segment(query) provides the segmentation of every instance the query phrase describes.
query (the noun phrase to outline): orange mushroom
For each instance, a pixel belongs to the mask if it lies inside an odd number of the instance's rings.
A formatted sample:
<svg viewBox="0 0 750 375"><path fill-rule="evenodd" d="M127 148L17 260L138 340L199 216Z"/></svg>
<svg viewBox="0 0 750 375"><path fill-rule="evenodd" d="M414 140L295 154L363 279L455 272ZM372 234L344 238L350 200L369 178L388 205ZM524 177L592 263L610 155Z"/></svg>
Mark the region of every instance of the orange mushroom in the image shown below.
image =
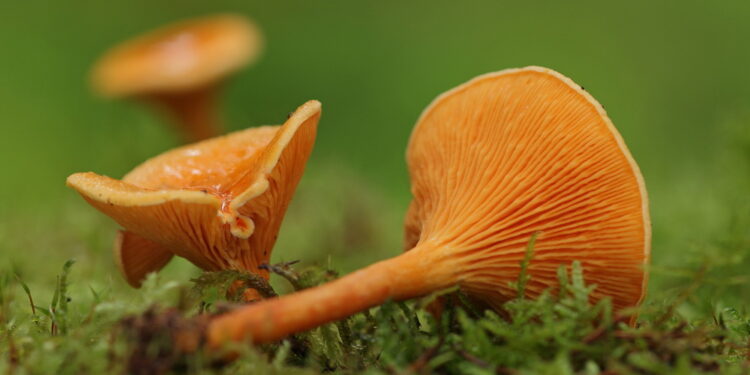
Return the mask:
<svg viewBox="0 0 750 375"><path fill-rule="evenodd" d="M95 65L92 75L93 88L106 97L136 97L144 99L166 110L176 121L187 141L203 140L220 134L222 128L215 102L218 83L229 74L256 60L261 49L262 39L258 28L247 19L234 15L221 15L184 21L164 27L115 47L104 55Z"/></svg>
<svg viewBox="0 0 750 375"><path fill-rule="evenodd" d="M147 273L161 270L174 255L182 256L204 270L232 269L253 272L268 280L268 272L258 267L268 262L285 212L303 172L314 143L321 107L318 101L309 101L297 109L283 125L252 128L175 149L148 160L119 180L89 172L72 174L66 184L76 190L94 207L112 218L126 229L117 236L114 248L115 258L126 280L137 288Z"/></svg>
<svg viewBox="0 0 750 375"><path fill-rule="evenodd" d="M644 296L646 277L644 266L649 259L650 232L646 193L640 171L602 107L578 85L556 72L545 68L529 67L482 75L438 97L422 114L411 136L407 156L414 198L406 217L406 241L411 250L315 288L247 306L214 319L207 328L208 345L215 347L229 340L242 340L248 337L259 343L277 340L287 335L342 318L390 299L401 300L415 297L458 284L467 294L498 309L517 293L510 284L518 278L527 243L534 233L539 233L528 271L531 277L525 289L530 298L557 284L556 269L579 259L587 282L598 286L591 297L595 299L610 297L616 310L638 305Z"/></svg>

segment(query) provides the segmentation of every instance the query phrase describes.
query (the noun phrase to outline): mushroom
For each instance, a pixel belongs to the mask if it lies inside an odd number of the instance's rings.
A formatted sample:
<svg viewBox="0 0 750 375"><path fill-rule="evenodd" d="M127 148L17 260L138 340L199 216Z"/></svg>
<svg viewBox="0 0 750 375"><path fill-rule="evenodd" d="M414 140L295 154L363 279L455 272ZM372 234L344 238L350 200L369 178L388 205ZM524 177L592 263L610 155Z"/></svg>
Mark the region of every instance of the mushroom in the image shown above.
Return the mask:
<svg viewBox="0 0 750 375"><path fill-rule="evenodd" d="M196 141L212 137L221 133L221 126L215 102L217 87L223 78L257 59L262 43L260 32L252 22L238 15L219 15L180 22L153 31L117 46L109 51L96 63L92 73L92 81L95 91L107 97L138 97L160 107L173 117L187 141Z"/></svg>
<svg viewBox="0 0 750 375"><path fill-rule="evenodd" d="M207 328L208 346L216 347L227 341L250 338L259 344L351 315L386 301L408 299L457 285L470 296L497 310L517 293L510 283L517 280L527 244L537 232L533 259L529 262L526 295L533 298L557 284L556 269L579 259L587 282L598 285L591 298L611 298L616 310L637 306L644 297L646 278L644 267L649 258L650 228L645 187L636 163L602 107L576 83L554 71L536 66L482 75L438 97L422 114L414 129L406 152L414 199L405 218L407 252L317 287L241 308L214 319Z"/></svg>
<svg viewBox="0 0 750 375"><path fill-rule="evenodd" d="M78 191L86 201L125 228L116 238L114 249L115 259L128 284L138 287L146 274L162 269L174 255L182 256L204 270L221 270L228 269L249 271L268 279L268 271L258 267L268 262L285 212L303 172L314 143L321 107L318 101L309 101L297 109L283 125L252 128L171 150L147 161L134 169L120 181L90 172L73 174L67 178L67 185Z"/></svg>

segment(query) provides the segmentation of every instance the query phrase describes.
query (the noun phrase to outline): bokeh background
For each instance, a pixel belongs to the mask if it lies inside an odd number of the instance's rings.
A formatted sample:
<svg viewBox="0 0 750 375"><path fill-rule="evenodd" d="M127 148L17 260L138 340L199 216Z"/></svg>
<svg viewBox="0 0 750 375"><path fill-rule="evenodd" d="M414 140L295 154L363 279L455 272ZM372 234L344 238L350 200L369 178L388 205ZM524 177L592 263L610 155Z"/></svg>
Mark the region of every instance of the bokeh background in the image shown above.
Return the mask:
<svg viewBox="0 0 750 375"><path fill-rule="evenodd" d="M750 198L750 135L750 1L511 2L507 1L276 1L68 1L3 1L0 18L0 271L18 273L40 292L53 289L55 274L66 259L75 258L77 286L133 293L118 276L109 252L115 224L89 207L63 183L68 174L90 170L117 178L145 159L179 144L179 139L158 116L138 103L98 99L89 89L88 74L92 64L109 46L169 22L213 13L236 12L253 18L264 31L267 46L259 62L228 80L222 99L223 115L230 129L283 122L289 112L308 99L320 99L324 109L315 150L274 252L276 261L297 259L326 263L344 272L400 251L402 216L410 197L404 152L410 130L423 108L437 95L477 75L511 67L540 65L556 69L582 85L604 105L641 167L650 194L654 234L651 298L662 299L698 278L704 281L707 305L750 297L747 283ZM165 277L186 280L197 271L185 262L177 262L166 270Z"/></svg>

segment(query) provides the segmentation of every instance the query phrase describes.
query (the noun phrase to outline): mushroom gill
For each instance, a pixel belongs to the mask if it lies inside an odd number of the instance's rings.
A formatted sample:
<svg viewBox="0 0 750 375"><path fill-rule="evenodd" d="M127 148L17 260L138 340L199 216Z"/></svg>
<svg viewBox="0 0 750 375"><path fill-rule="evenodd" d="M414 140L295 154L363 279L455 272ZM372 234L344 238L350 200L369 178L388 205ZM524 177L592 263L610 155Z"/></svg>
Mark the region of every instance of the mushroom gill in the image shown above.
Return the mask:
<svg viewBox="0 0 750 375"><path fill-rule="evenodd" d="M540 232L534 247L534 257L529 266L530 281L525 291L533 298L557 283L557 267L579 260L582 264L587 282L597 285L592 298L611 297L616 310L638 305L644 296L646 277L644 266L648 260L650 248L650 227L645 186L639 169L601 105L573 81L551 70L537 67L528 67L481 76L440 96L425 110L412 134L407 154L414 198L406 215L406 246L449 248L454 266L461 269L460 283L465 291L497 308L514 293L511 284L517 277L527 242L534 232Z"/></svg>
<svg viewBox="0 0 750 375"><path fill-rule="evenodd" d="M268 262L285 212L303 172L314 143L321 107L318 101L309 101L297 109L283 125L257 127L174 149L149 160L134 169L120 181L90 172L74 174L68 177L67 184L79 192L85 200L125 228L117 237L114 248L115 258L128 283L138 288L145 274L162 269L174 255L182 256L204 270L232 269L253 272L267 279L269 274L258 266Z"/></svg>
<svg viewBox="0 0 750 375"><path fill-rule="evenodd" d="M228 340L241 340L251 337L254 342L267 342L347 316L390 299L404 300L458 284L465 292L497 309L516 294L509 284L518 278L525 247L534 233L539 233L529 269L531 277L526 289L530 298L557 284L555 270L576 260L581 261L586 282L599 285L592 298L611 298L616 309L638 305L644 296L646 277L644 266L649 259L650 232L645 185L635 162L602 107L578 85L558 73L545 68L529 67L482 75L438 97L422 114L410 138L407 155L414 199L406 217L406 241L411 250L318 287L247 306L214 319L207 328L209 345L217 346Z"/></svg>

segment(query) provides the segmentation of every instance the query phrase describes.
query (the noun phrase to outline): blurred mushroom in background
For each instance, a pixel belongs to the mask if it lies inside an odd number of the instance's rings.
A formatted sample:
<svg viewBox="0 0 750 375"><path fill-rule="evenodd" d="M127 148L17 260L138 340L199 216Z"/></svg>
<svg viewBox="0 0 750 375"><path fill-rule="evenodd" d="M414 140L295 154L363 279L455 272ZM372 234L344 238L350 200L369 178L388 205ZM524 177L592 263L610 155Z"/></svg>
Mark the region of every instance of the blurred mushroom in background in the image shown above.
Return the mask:
<svg viewBox="0 0 750 375"><path fill-rule="evenodd" d="M104 54L94 66L91 79L94 90L100 95L111 98L135 98L148 102L164 111L176 124L186 142L192 142L212 137L222 133L224 128L219 115L216 101L217 91L224 79L241 68L256 61L262 48L262 36L257 26L251 21L240 15L224 14L183 21L150 32L116 46Z"/></svg>

